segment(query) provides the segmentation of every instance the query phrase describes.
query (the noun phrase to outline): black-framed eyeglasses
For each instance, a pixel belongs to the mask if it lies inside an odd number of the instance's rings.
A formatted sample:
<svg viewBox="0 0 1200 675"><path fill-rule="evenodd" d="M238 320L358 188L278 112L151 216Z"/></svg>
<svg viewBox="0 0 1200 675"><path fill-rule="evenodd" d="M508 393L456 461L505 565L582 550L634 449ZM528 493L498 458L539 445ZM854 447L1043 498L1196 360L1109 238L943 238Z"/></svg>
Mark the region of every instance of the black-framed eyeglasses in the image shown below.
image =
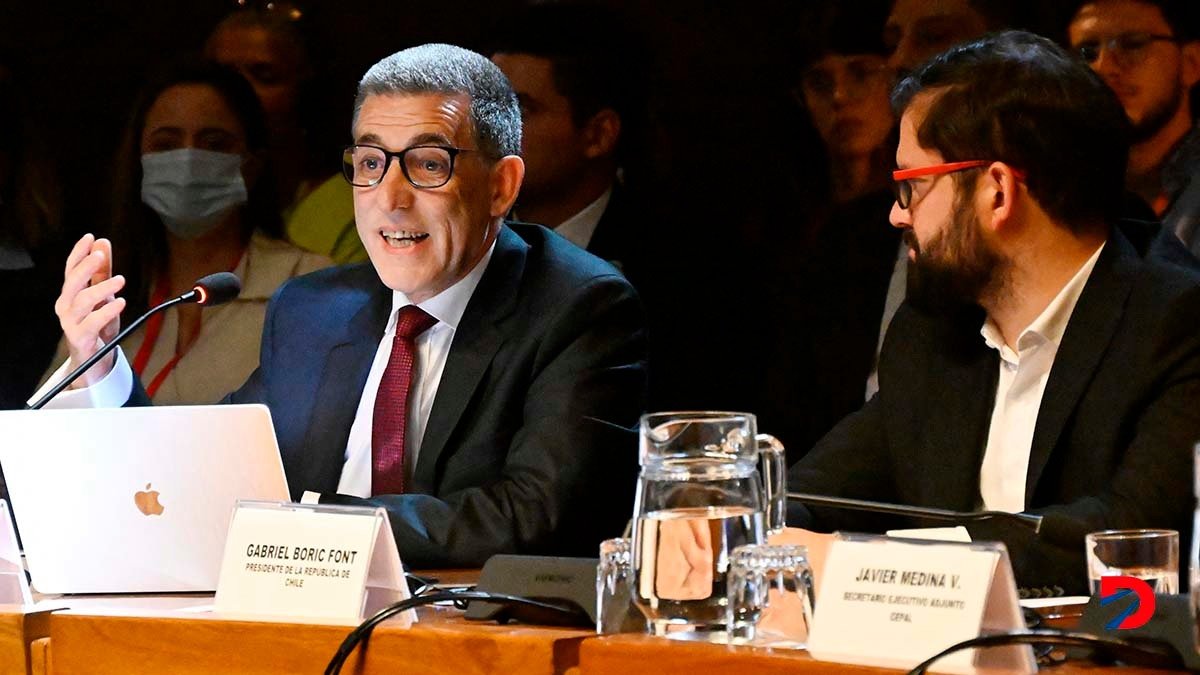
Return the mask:
<svg viewBox="0 0 1200 675"><path fill-rule="evenodd" d="M1076 55L1084 62L1093 66L1101 56L1102 50L1107 51L1119 66L1128 67L1140 64L1146 58L1148 46L1156 42L1166 42L1179 43L1178 38L1170 35L1155 34L1139 32L1128 32L1101 40L1084 40L1074 47Z"/></svg>
<svg viewBox="0 0 1200 675"><path fill-rule="evenodd" d="M353 186L366 188L377 185L382 181L393 158L397 160L405 177L414 187L426 189L440 187L448 183L453 174L456 157L461 153L471 151L450 146L418 145L394 152L375 145L357 144L346 147L343 152L342 166L344 178Z"/></svg>

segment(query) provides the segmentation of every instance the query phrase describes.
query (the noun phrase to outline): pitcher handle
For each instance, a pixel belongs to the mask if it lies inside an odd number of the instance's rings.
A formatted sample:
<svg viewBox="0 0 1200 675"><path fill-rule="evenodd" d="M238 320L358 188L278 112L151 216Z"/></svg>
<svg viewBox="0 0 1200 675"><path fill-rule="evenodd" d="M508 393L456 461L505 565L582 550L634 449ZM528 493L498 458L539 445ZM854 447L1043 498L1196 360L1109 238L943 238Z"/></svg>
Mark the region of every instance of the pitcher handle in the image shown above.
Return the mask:
<svg viewBox="0 0 1200 675"><path fill-rule="evenodd" d="M761 433L756 435L756 441L759 453L762 458L762 475L766 504L765 508L767 535L780 533L785 527L786 503L786 480L785 449L782 443L773 436Z"/></svg>

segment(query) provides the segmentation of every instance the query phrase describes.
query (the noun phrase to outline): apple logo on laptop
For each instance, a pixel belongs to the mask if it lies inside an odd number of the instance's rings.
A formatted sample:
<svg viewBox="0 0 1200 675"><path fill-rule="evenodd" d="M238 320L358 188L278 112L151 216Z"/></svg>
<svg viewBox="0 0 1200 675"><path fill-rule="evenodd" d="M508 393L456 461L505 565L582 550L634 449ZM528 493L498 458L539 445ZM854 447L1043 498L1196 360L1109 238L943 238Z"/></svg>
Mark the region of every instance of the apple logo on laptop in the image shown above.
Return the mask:
<svg viewBox="0 0 1200 675"><path fill-rule="evenodd" d="M165 509L158 500L159 492L151 489L151 483L147 483L145 491L138 491L134 497L135 504L140 512L146 515L161 515Z"/></svg>

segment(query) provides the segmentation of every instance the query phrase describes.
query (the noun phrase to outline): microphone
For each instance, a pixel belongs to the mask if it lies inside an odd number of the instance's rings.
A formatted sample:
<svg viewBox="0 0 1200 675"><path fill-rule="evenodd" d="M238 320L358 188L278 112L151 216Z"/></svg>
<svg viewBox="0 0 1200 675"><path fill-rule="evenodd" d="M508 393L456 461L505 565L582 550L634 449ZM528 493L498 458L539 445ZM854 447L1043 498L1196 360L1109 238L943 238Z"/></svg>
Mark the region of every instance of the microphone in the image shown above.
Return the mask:
<svg viewBox="0 0 1200 675"><path fill-rule="evenodd" d="M126 337L138 328L151 316L174 305L193 303L206 307L222 304L236 298L241 291L241 283L237 276L229 272L219 272L200 278L188 292L164 302L151 309L117 334L115 338L106 344L34 403L26 406L26 410L37 410L44 406L97 362L113 350Z"/></svg>
<svg viewBox="0 0 1200 675"><path fill-rule="evenodd" d="M193 302L205 307L223 304L237 298L241 289L241 283L237 276L229 272L218 272L204 277L195 282L193 289L179 297L179 301L183 303ZM149 313L157 311L161 306L154 309Z"/></svg>
<svg viewBox="0 0 1200 675"><path fill-rule="evenodd" d="M999 511L986 511L962 512L930 507L921 507L893 504L848 498L841 498L794 492L786 492L786 498L811 505L905 516L947 521L958 523L970 523L998 519L1012 520L1036 533L1041 529L1043 516L1024 513L1014 513Z"/></svg>

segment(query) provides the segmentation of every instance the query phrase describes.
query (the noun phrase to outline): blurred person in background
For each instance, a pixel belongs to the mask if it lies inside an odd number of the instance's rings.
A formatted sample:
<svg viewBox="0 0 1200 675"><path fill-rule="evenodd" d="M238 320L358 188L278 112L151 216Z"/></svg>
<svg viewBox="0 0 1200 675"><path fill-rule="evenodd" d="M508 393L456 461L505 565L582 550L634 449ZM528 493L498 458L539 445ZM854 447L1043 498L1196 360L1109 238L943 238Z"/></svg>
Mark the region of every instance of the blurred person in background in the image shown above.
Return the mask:
<svg viewBox="0 0 1200 675"><path fill-rule="evenodd" d="M132 367L156 404L198 404L215 402L240 385L256 367L267 301L284 280L330 265L329 259L309 253L283 241L264 116L253 89L236 71L218 64L199 62L171 66L146 87L137 101L118 154L115 175L112 244L107 261L117 258L126 274L126 317L135 317L163 301L191 289L196 279L215 272L231 271L243 281L238 300L210 309L185 304L154 316L122 344L133 357ZM54 363L61 363L68 355L64 340Z"/></svg>
<svg viewBox="0 0 1200 675"><path fill-rule="evenodd" d="M634 124L638 100L637 51L616 15L600 7L588 5L538 5L514 16L493 47L492 59L510 81L521 103L523 130L522 156L527 171L513 214L516 219L543 224L588 251L615 264L629 276L631 262L643 242L623 177L622 161L630 149L629 134Z"/></svg>
<svg viewBox="0 0 1200 675"><path fill-rule="evenodd" d="M27 97L12 59L0 55L0 305L17 309L15 319L0 334L0 409L23 408L27 396L50 361L59 331L52 305L61 284L61 260L66 249L62 244L61 199L52 153L45 145L46 138L35 122Z"/></svg>
<svg viewBox="0 0 1200 675"><path fill-rule="evenodd" d="M334 145L325 149L313 130L320 102L313 94L315 74L306 36L302 29L303 11L289 2L251 3L241 6L222 19L207 38L204 49L207 58L237 69L253 86L265 113L270 139L269 147L276 173L276 186L288 239L304 249L328 256L338 263L363 262L367 256L355 228L351 190L337 172L337 166L326 158L336 156Z"/></svg>
<svg viewBox="0 0 1200 675"><path fill-rule="evenodd" d="M1031 8L1022 0L894 0L884 28L883 38L890 52L889 65L901 74L911 71L928 59L954 45L973 40L989 32L1021 26L1028 21Z"/></svg>
<svg viewBox="0 0 1200 675"><path fill-rule="evenodd" d="M779 283L790 290L783 295L778 334L771 344L777 348L762 409L763 425L781 438L794 462L841 418L863 406L866 383L875 357L881 317L901 233L888 225L888 213L894 200L890 175L895 147L894 121L889 98L894 73L887 64L887 49L880 36L888 8L886 0L856 3L851 11L835 6L823 20L822 39L803 60L795 94L823 142L828 181L828 202L813 209L824 211L813 241L783 260Z"/></svg>
<svg viewBox="0 0 1200 675"><path fill-rule="evenodd" d="M1088 0L1078 4L1067 29L1068 45L1113 89L1132 125L1134 132L1126 178L1126 188L1142 199L1169 230L1178 236L1194 254L1200 255L1200 131L1195 123L1191 96L1200 78L1200 31L1195 0Z"/></svg>

